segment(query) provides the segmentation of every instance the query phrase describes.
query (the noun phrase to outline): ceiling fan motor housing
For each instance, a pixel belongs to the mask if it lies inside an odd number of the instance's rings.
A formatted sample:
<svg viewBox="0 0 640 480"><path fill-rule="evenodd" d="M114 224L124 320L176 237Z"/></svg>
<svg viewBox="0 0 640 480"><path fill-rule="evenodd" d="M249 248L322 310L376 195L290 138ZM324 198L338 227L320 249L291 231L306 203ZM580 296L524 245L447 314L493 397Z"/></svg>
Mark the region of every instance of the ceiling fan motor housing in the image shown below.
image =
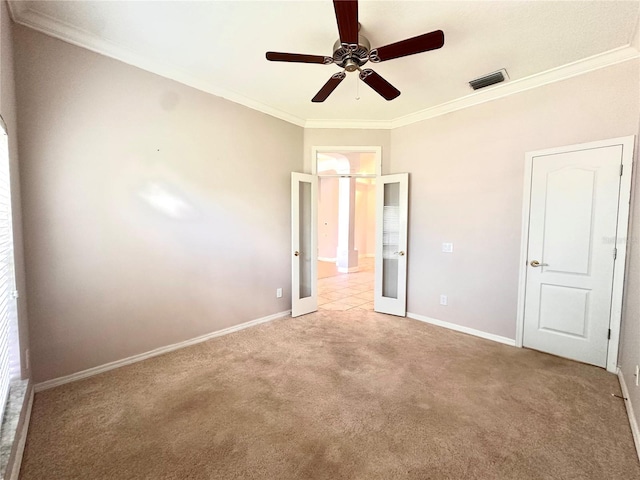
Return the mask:
<svg viewBox="0 0 640 480"><path fill-rule="evenodd" d="M343 68L349 72L353 72L366 63L369 59L370 43L367 38L362 35L358 35L358 45L356 49L352 49L345 45L341 44L339 38L335 43L333 49L333 59L335 64Z"/></svg>

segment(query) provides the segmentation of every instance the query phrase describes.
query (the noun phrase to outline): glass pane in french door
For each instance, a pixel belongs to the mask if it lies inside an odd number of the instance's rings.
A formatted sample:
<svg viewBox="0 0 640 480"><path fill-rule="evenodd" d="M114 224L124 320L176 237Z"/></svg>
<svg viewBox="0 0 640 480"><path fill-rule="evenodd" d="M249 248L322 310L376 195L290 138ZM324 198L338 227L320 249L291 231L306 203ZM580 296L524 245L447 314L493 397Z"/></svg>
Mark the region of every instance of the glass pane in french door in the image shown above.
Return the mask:
<svg viewBox="0 0 640 480"><path fill-rule="evenodd" d="M299 262L299 298L306 298L311 296L312 292L312 240L311 236L312 230L311 226L312 218L312 184L305 182L300 182L299 187L299 256L297 257Z"/></svg>
<svg viewBox="0 0 640 480"><path fill-rule="evenodd" d="M382 236L383 240L382 285L382 296L389 298L398 298L398 253L400 249L400 220L399 216L400 202L400 183L386 183L384 187L383 222L383 229Z"/></svg>

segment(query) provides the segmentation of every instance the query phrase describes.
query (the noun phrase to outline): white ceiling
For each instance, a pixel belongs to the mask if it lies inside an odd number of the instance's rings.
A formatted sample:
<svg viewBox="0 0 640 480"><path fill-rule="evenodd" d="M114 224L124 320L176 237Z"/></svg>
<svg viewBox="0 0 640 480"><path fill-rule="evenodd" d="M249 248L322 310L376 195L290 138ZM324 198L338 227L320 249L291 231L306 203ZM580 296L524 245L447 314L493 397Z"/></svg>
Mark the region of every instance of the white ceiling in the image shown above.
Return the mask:
<svg viewBox="0 0 640 480"><path fill-rule="evenodd" d="M376 47L438 29L445 31L445 46L441 49L370 66L400 90L402 95L389 103L350 73L324 104L311 103L311 98L339 67L332 65L300 64L269 62L264 58L267 50L330 56L338 34L332 1L163 1L20 1L11 3L14 20L57 37L301 125L389 126L468 104L562 78L638 56L637 48L629 46L638 27L639 1L387 1L359 0L359 18L363 33ZM509 72L510 82L473 94L467 82L474 78L504 68Z"/></svg>

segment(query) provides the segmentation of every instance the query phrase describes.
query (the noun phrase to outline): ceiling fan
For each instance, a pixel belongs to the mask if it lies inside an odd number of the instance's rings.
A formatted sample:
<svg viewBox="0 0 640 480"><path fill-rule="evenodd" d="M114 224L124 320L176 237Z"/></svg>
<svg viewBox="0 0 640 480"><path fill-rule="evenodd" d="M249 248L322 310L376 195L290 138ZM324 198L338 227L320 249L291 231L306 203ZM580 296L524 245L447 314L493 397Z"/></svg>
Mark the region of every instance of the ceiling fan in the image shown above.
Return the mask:
<svg viewBox="0 0 640 480"><path fill-rule="evenodd" d="M313 98L311 102L324 102L346 76L345 72L353 72L358 70L360 79L388 101L396 98L400 95L400 91L371 69L361 67L369 61L376 63L441 48L444 44L444 32L438 30L377 48L371 49L369 40L359 33L360 25L358 21L358 0L333 0L340 38L334 44L332 57L327 56L274 52L266 52L266 60L285 62L328 64L334 63L345 70L334 74Z"/></svg>

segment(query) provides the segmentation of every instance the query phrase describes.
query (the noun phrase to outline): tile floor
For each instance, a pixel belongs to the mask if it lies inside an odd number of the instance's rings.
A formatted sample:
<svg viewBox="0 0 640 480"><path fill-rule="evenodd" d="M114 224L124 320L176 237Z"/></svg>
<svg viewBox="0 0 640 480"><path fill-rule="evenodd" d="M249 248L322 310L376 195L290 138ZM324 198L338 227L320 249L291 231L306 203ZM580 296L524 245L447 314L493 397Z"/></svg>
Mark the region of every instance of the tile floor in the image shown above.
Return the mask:
<svg viewBox="0 0 640 480"><path fill-rule="evenodd" d="M360 271L352 273L338 273L337 275L319 279L318 282L318 306L319 310L331 310L335 311L358 310L364 310L373 311L374 266L374 258L365 258L360 260L359 265Z"/></svg>

